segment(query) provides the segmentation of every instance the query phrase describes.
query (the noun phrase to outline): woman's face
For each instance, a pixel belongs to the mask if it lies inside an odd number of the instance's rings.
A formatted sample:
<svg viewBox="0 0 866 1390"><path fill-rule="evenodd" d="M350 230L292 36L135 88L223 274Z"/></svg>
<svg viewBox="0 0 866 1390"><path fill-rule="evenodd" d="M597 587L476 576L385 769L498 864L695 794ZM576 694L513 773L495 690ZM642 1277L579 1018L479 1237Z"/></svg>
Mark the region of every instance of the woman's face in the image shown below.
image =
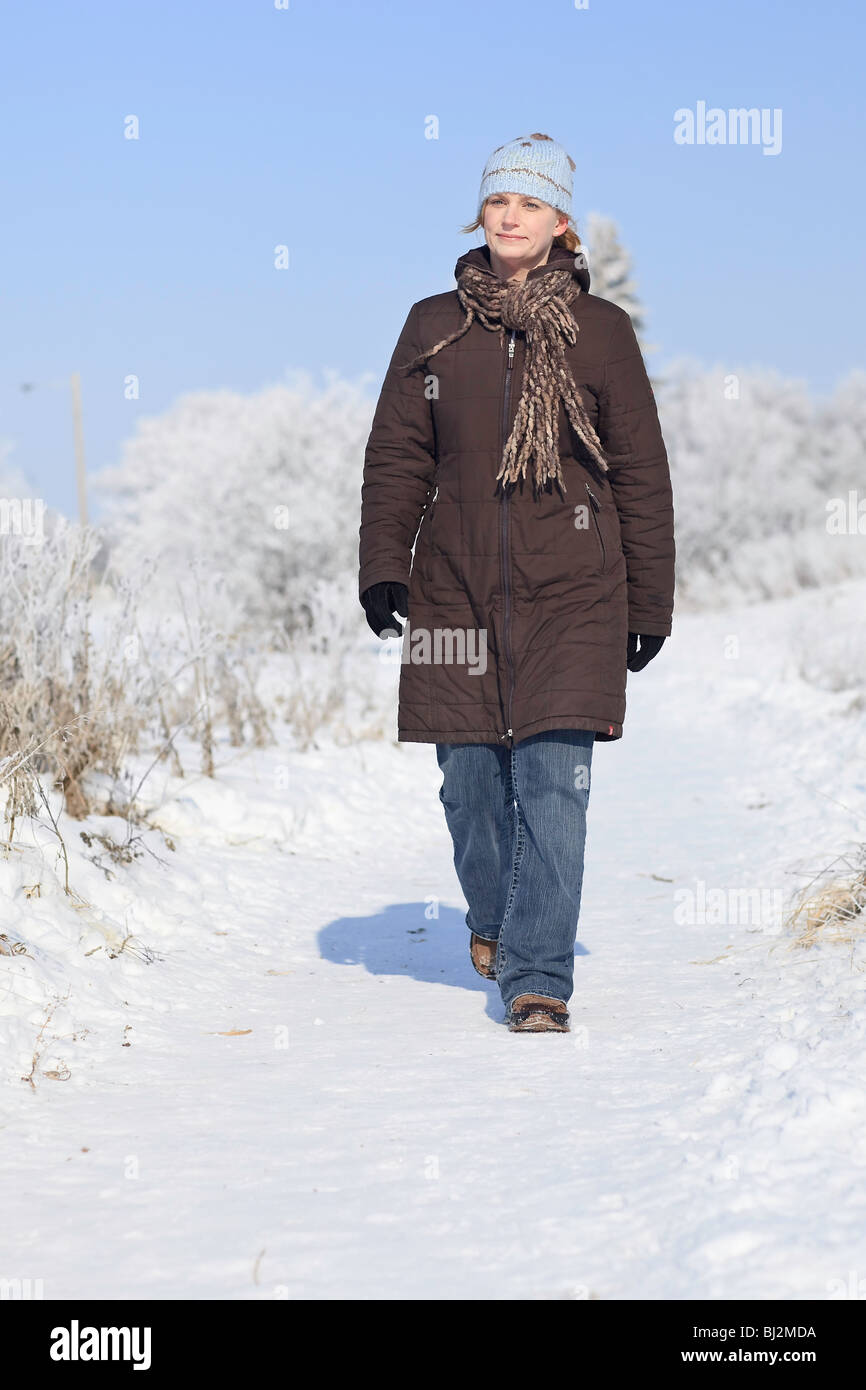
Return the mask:
<svg viewBox="0 0 866 1390"><path fill-rule="evenodd" d="M540 263L549 251L554 237L564 232L568 225L568 219L559 215L551 205L528 195L512 193L498 193L488 197L482 216L482 225L488 246L505 261L512 261L521 265L529 262Z"/></svg>

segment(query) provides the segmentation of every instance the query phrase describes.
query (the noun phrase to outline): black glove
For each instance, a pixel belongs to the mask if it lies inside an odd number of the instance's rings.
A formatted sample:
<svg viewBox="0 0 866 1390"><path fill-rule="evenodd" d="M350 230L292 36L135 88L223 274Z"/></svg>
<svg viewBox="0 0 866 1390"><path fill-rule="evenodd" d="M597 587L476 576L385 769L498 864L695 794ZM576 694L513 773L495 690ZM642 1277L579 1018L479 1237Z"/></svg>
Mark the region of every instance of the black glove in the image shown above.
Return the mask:
<svg viewBox="0 0 866 1390"><path fill-rule="evenodd" d="M646 635L629 632L627 644L627 669L631 671L640 671L657 655L666 639L664 636ZM638 655L638 639L640 643L640 651Z"/></svg>
<svg viewBox="0 0 866 1390"><path fill-rule="evenodd" d="M408 617L408 587L402 583L382 582L373 585L362 593L360 600L365 610L368 625L379 638L385 634L402 636L404 630L392 617L394 610L404 617Z"/></svg>

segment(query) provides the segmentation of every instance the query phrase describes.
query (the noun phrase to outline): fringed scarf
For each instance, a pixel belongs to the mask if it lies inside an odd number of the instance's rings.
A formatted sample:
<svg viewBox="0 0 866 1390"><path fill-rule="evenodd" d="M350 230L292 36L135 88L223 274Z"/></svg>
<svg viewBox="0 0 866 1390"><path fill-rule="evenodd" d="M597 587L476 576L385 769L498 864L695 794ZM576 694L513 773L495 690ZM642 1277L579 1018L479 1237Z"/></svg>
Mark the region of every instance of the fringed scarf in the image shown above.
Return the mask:
<svg viewBox="0 0 866 1390"><path fill-rule="evenodd" d="M525 332L527 353L522 392L510 437L505 444L497 481L512 483L526 478L529 461L534 460L534 486L541 489L552 478L566 491L559 458L559 403L561 399L576 434L602 471L609 471L600 441L586 413L565 358L565 346L575 343L578 326L569 308L582 291L570 269L553 270L524 282L504 281L473 266L464 266L457 283L457 296L467 316L462 327L402 367L407 373L462 336L476 318L486 330L498 331L502 341L506 330L516 329Z"/></svg>

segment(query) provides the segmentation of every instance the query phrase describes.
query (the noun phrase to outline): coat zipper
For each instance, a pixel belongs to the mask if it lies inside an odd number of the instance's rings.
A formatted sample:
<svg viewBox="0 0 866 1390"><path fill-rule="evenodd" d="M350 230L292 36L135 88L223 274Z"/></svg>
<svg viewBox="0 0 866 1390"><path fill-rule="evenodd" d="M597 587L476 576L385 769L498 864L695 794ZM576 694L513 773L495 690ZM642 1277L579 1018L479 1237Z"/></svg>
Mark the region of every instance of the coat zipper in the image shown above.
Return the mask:
<svg viewBox="0 0 866 1390"><path fill-rule="evenodd" d="M507 707L507 731L501 735L500 741L513 738L513 730L511 726L513 686L513 668L510 626L510 542L509 511L510 501L507 485L503 485L503 494L501 518L501 551L503 562L504 622L505 649L508 672ZM508 415L515 348L516 330L512 330L507 352L501 431L500 460L507 436Z"/></svg>
<svg viewBox="0 0 866 1390"><path fill-rule="evenodd" d="M606 566L606 552L598 518L598 514L600 510L600 504L589 487L588 483L585 483L586 490L591 501L593 514L593 520L601 551L601 557L602 571Z"/></svg>

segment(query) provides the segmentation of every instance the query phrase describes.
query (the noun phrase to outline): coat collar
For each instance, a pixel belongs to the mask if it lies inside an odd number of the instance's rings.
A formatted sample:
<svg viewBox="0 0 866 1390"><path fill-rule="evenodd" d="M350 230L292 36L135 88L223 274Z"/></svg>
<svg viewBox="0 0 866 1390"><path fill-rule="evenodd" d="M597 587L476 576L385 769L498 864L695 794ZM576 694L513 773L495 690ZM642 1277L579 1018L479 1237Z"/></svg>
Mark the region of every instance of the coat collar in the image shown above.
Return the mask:
<svg viewBox="0 0 866 1390"><path fill-rule="evenodd" d="M526 279L530 280L540 276L552 269L572 269L582 291L588 292L590 285L590 274L585 256L581 247L575 254L562 247L552 246L546 263L529 271ZM464 253L457 261L454 272L455 278L459 278L463 267L469 265L495 276L491 263L489 247L485 244Z"/></svg>

